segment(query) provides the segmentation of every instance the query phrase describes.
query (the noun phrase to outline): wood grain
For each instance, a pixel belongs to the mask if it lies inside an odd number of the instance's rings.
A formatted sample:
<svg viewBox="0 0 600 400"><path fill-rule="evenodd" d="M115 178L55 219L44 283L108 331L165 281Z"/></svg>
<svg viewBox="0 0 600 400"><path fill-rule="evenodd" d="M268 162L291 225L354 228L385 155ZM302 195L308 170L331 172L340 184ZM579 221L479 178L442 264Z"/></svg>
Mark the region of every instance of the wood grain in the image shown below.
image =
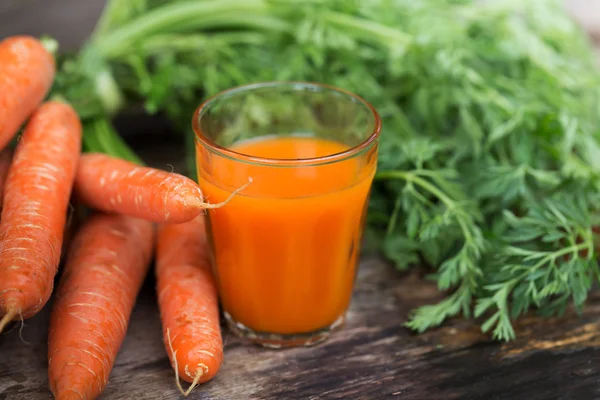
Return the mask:
<svg viewBox="0 0 600 400"><path fill-rule="evenodd" d="M600 296L594 296L582 317L569 314L565 319L544 321L533 317L523 319L518 328L518 341L506 344L492 342L469 321L456 320L444 327L417 337L402 326L408 312L415 305L432 300L437 295L435 290L414 273L403 275L378 258L365 258L362 264L346 326L323 344L315 347L283 350L268 350L245 344L225 332L225 361L221 371L214 380L194 391L192 399L458 399L518 399L537 400L560 399L600 399L600 330L597 322L600 315ZM153 288L154 280L148 278L133 315L127 336L102 399L179 399L174 379L161 338L160 322ZM46 371L47 311L27 322L22 335L29 345L21 343L17 328L1 338L0 345L0 399L48 399Z"/></svg>

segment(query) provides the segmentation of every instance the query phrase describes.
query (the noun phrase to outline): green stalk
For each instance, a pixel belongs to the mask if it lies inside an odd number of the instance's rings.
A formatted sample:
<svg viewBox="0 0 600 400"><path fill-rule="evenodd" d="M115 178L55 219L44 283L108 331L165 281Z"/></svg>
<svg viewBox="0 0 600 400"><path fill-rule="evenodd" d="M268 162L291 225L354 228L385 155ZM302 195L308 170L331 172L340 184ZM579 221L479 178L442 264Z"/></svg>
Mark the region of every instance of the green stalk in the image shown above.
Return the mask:
<svg viewBox="0 0 600 400"><path fill-rule="evenodd" d="M402 171L398 170L396 171L384 171L376 174L375 179L379 180L396 179L401 179L408 182L412 182L426 190L441 200L448 209L456 209L456 202L449 197L442 191L426 180L417 176L415 173L408 171Z"/></svg>
<svg viewBox="0 0 600 400"><path fill-rule="evenodd" d="M100 73L95 76L95 89L96 93L101 100L104 109L109 115L113 115L120 111L124 104L123 94L122 93L112 74L108 68L104 68Z"/></svg>
<svg viewBox="0 0 600 400"><path fill-rule="evenodd" d="M205 47L206 45L215 43L224 45L247 44L256 45L260 44L264 41L265 36L259 33L251 31L245 31L241 32L225 32L212 35L206 34L191 34L187 35L181 34L173 34L157 35L143 42L142 48L145 52L152 53L159 53L165 50L181 52L197 50Z"/></svg>
<svg viewBox="0 0 600 400"><path fill-rule="evenodd" d="M118 133L114 129L109 121L104 118L97 118L85 124L83 139L84 150L88 152L99 152L107 154L111 156L127 160L143 166L145 164L126 143Z"/></svg>
<svg viewBox="0 0 600 400"><path fill-rule="evenodd" d="M54 56L58 53L59 45L58 41L51 37L47 36L43 36L39 39L42 45L48 52Z"/></svg>
<svg viewBox="0 0 600 400"><path fill-rule="evenodd" d="M217 28L221 29L234 28L240 28L278 32L292 32L293 25L279 18L269 15L264 14L264 12L239 12L236 10L213 14L210 19L204 21L198 26L198 21L194 20L185 21L178 25L173 31L182 32L186 32L195 31L199 29L207 30ZM224 32L218 32L216 35L224 34Z"/></svg>
<svg viewBox="0 0 600 400"><path fill-rule="evenodd" d="M368 41L376 41L387 45L396 44L408 45L413 41L411 36L397 29L376 22L345 14L338 12L328 12L324 14L324 18L332 25L339 28L343 28L349 35L361 38Z"/></svg>
<svg viewBox="0 0 600 400"><path fill-rule="evenodd" d="M118 1L116 0L108 0L103 9L99 19L91 35L91 38L94 39L100 36L106 32L110 26L112 22L112 17L116 12L117 8L120 7L123 0Z"/></svg>
<svg viewBox="0 0 600 400"><path fill-rule="evenodd" d="M248 21L252 20L257 14L266 13L268 9L267 4L261 0L217 0L204 2L192 1L171 3L154 9L131 21L126 25L102 36L93 45L102 56L112 58L128 52L132 45L157 33L167 33L175 30L183 24L188 28L201 28L211 24L216 19L221 18L233 12L237 13L242 12L248 13Z"/></svg>

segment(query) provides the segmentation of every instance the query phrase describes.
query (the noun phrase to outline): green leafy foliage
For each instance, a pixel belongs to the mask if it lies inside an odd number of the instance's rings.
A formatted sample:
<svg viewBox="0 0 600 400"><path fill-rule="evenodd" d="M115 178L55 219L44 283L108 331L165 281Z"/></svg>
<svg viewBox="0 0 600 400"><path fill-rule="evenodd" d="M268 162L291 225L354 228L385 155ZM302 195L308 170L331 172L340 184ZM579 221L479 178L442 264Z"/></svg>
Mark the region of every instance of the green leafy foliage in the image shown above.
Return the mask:
<svg viewBox="0 0 600 400"><path fill-rule="evenodd" d="M400 269L418 266L431 268L439 289L449 294L444 301L415 310L407 325L420 333L456 315L481 318L483 331L492 331L496 339L509 340L515 336L511 321L533 308L545 315L558 315L571 303L580 310L598 273L593 228L598 218L598 178L600 170L600 80L589 43L577 25L567 15L560 0L370 0L149 0L123 1L111 0L89 44L79 53L62 60L54 94L65 97L78 108L92 132L102 130L86 141L89 149L128 156L122 146L109 143L119 138L103 124L92 125L133 103L143 103L149 113L163 112L179 125L191 143L190 118L199 101L223 89L250 82L291 79L317 81L336 85L361 95L377 108L383 120L378 172L373 188L368 227L369 238ZM193 166L193 142L188 149Z"/></svg>
<svg viewBox="0 0 600 400"><path fill-rule="evenodd" d="M598 266L595 254L592 225L589 211L592 205L598 203L598 198L578 190L549 197L544 200L530 204L526 216L518 217L507 210L504 216L507 226L501 237L503 243L485 271L486 278L482 296L478 299L475 311L477 317L493 311L481 328L485 331L493 328L493 336L500 339L513 339L515 334L510 321L534 307L538 309L539 313L546 316L559 315L563 313L570 298L577 311L581 311L590 289L599 276Z"/></svg>

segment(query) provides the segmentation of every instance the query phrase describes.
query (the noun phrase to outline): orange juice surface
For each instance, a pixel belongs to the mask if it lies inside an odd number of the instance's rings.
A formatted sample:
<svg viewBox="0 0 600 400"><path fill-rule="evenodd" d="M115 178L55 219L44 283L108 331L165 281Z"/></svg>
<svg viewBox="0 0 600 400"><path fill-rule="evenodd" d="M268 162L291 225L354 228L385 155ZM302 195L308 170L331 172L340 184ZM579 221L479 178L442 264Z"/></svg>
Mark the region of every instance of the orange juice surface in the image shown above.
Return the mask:
<svg viewBox="0 0 600 400"><path fill-rule="evenodd" d="M208 227L214 266L223 308L234 320L257 332L288 334L310 333L328 327L344 315L350 301L356 269L369 190L375 170L375 158L356 157L325 165L301 166L266 166L209 154L198 160L199 181L207 200L214 203L223 201L236 189L252 178L252 183L223 207L208 211ZM332 141L310 137L288 136L284 137L270 137L240 143L231 148L236 152L256 157L282 159L314 158L334 154L346 150L348 146Z"/></svg>

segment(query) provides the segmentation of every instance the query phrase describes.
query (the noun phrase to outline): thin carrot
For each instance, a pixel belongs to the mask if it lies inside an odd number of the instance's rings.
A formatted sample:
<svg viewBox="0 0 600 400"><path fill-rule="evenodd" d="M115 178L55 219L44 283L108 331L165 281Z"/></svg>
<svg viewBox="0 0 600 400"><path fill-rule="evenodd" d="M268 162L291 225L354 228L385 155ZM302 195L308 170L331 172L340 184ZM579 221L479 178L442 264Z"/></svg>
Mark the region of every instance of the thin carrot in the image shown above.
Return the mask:
<svg viewBox="0 0 600 400"><path fill-rule="evenodd" d="M0 152L0 212L2 209L2 201L4 197L4 188L6 179L12 160L12 150L6 149Z"/></svg>
<svg viewBox="0 0 600 400"><path fill-rule="evenodd" d="M49 362L49 381L52 392L57 400L82 399L95 399L105 388L118 351L125 336L130 316L138 293L148 269L152 254L154 241L154 229L150 222L130 217L118 215L96 214L88 220L77 234L67 258L65 269L58 288L56 301L51 312L48 348Z"/></svg>
<svg viewBox="0 0 600 400"><path fill-rule="evenodd" d="M182 393L187 396L197 384L213 379L219 369L223 359L223 346L219 323L218 297L209 263L203 215L183 224L164 224L158 228L156 270L158 299L163 327L163 338L172 365L175 370L177 386ZM179 381L179 377L192 384L188 390L184 391Z"/></svg>
<svg viewBox="0 0 600 400"><path fill-rule="evenodd" d="M200 187L192 180L182 175L157 169L139 166L131 162L98 153L82 154L75 182L75 191L77 198L86 204L101 211L110 212L133 216L155 222L181 223L189 221L198 215L204 208L217 208L222 206L225 202L218 204L209 204L204 202Z"/></svg>
<svg viewBox="0 0 600 400"><path fill-rule="evenodd" d="M81 146L81 124L75 112L69 105L58 102L49 102L42 105L32 116L18 144L6 180L0 228L0 317L0 331L14 318L27 318L33 316L45 305L52 291L53 283L60 257L69 200Z"/></svg>
<svg viewBox="0 0 600 400"><path fill-rule="evenodd" d="M40 41L30 36L13 36L0 41L0 149L4 148L28 117L43 100L51 86L55 75L55 62L53 56L45 49Z"/></svg>

